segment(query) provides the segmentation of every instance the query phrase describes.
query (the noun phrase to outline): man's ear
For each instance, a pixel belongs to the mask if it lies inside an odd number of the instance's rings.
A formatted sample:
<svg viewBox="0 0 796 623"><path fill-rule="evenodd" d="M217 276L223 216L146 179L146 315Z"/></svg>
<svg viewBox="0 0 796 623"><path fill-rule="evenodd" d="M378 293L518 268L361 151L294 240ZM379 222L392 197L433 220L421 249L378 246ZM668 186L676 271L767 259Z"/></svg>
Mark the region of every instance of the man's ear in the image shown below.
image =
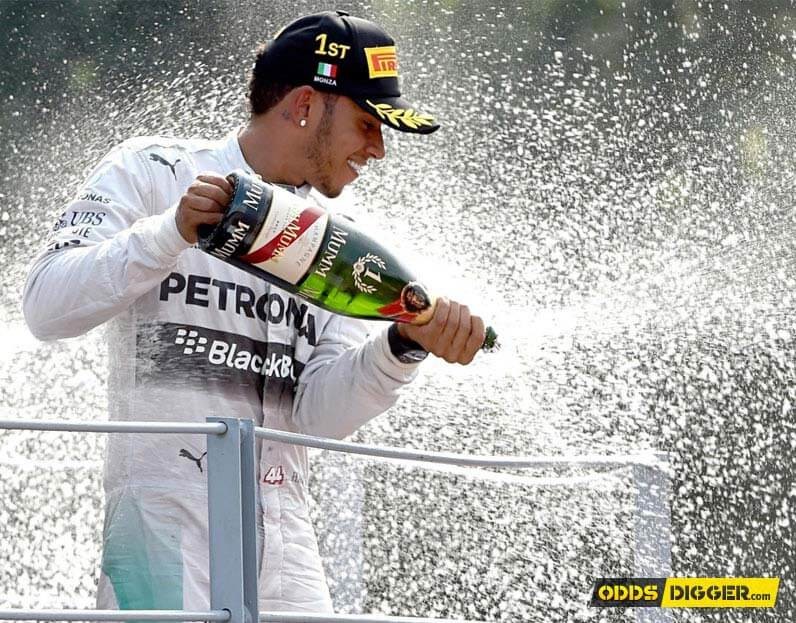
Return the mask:
<svg viewBox="0 0 796 623"><path fill-rule="evenodd" d="M288 117L297 126L304 127L311 114L316 92L312 87L305 85L293 89L288 95L286 99Z"/></svg>

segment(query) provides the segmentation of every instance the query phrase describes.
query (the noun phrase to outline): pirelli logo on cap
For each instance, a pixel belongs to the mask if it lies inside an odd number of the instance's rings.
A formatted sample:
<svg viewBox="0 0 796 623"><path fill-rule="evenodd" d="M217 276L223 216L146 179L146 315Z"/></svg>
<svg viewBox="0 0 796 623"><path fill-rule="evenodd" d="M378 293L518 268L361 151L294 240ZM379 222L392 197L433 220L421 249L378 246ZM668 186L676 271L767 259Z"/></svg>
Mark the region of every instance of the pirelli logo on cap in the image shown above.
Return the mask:
<svg viewBox="0 0 796 623"><path fill-rule="evenodd" d="M367 59L370 79L392 77L398 77L397 64L396 46L382 46L378 47L363 48Z"/></svg>

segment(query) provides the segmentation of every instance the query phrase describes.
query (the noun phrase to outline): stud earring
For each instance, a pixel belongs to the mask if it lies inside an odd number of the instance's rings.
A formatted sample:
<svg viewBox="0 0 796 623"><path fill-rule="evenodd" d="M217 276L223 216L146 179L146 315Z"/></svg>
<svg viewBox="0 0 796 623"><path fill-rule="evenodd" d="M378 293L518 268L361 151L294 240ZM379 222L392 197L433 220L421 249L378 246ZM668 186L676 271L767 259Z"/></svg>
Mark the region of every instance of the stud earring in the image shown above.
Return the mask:
<svg viewBox="0 0 796 623"><path fill-rule="evenodd" d="M307 120L305 119L301 119L299 123L300 127L306 127L307 123Z"/></svg>

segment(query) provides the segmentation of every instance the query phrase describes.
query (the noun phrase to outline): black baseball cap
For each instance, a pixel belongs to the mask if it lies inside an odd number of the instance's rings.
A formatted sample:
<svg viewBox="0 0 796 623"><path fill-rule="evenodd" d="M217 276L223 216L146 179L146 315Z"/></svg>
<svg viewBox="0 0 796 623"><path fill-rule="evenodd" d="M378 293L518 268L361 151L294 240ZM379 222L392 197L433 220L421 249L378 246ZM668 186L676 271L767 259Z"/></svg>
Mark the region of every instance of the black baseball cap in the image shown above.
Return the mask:
<svg viewBox="0 0 796 623"><path fill-rule="evenodd" d="M406 132L428 134L440 128L431 115L420 112L401 96L398 78L398 65L394 39L373 22L352 16L343 11L327 11L302 17L282 28L273 40L267 43L257 62L257 72L294 86L309 85L318 90L347 96L368 112L390 127Z"/></svg>

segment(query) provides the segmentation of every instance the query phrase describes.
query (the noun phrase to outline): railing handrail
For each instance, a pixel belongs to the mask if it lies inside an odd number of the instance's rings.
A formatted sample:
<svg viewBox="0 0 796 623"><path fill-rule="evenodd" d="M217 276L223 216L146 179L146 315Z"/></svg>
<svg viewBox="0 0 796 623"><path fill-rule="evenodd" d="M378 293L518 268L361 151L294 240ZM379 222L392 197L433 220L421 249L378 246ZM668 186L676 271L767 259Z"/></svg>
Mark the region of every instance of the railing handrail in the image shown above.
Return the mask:
<svg viewBox="0 0 796 623"><path fill-rule="evenodd" d="M161 610L106 610L84 609L67 609L29 610L0 610L0 620L70 621L125 621L133 619L148 621L215 621L224 622L230 620L230 612L226 610L196 611Z"/></svg>
<svg viewBox="0 0 796 623"><path fill-rule="evenodd" d="M607 468L637 465L660 469L664 467L660 454L652 451L644 453L608 455L587 454L583 455L516 456L472 455L436 451L416 450L343 441L255 426L255 437L319 449L391 459L462 466L524 469L574 466L584 468ZM0 420L0 430L32 430L62 432L121 433L145 433L224 434L228 427L223 423L150 422L144 421L110 422L19 419L21 420Z"/></svg>
<svg viewBox="0 0 796 623"><path fill-rule="evenodd" d="M656 452L616 455L598 455L594 454L580 455L524 456L483 456L421 450L408 450L401 448L340 441L331 439L259 427L255 427L255 437L320 449L392 459L475 467L496 467L522 469L558 467L568 466L605 468L637 465L662 469L661 453Z"/></svg>
<svg viewBox="0 0 796 623"><path fill-rule="evenodd" d="M0 420L0 429L11 430L32 430L62 432L119 433L171 433L194 434L223 434L227 431L227 427L223 422L211 423L165 422L130 421L124 422L111 422L48 420Z"/></svg>
<svg viewBox="0 0 796 623"><path fill-rule="evenodd" d="M162 610L106 610L84 609L45 609L29 610L0 610L0 620L73 621L126 621L132 619L147 621L193 621L197 620L224 622L230 620L230 612L226 610L194 611ZM269 623L475 623L460 619L440 619L379 615L327 614L296 612L264 612L259 614L259 621Z"/></svg>
<svg viewBox="0 0 796 623"><path fill-rule="evenodd" d="M297 612L264 612L259 614L259 621L269 623L481 623L462 619L444 619L378 615L334 614L320 614Z"/></svg>

